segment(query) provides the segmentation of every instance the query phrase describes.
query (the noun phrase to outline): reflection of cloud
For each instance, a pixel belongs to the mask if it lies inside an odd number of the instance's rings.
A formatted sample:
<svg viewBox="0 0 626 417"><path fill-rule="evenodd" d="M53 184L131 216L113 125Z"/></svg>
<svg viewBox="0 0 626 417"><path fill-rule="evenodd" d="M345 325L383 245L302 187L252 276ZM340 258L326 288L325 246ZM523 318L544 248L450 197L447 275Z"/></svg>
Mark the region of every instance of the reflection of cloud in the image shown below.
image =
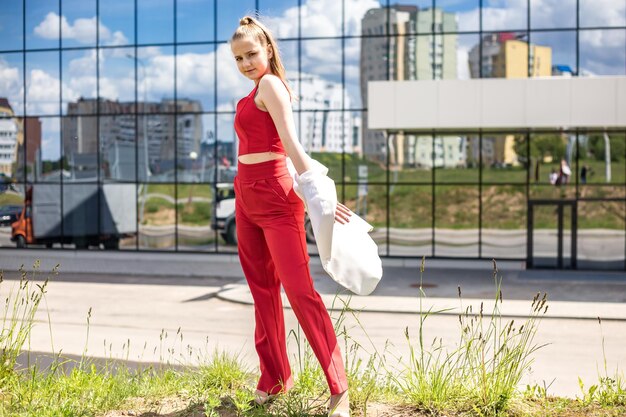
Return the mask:
<svg viewBox="0 0 626 417"><path fill-rule="evenodd" d="M34 30L35 34L45 39L58 39L59 33L59 25L61 25L62 32L61 33L64 39L73 39L83 44L95 43L96 39L96 28L98 23L96 17L88 18L79 18L75 20L73 24L69 23L65 16L60 16L53 12L49 12L44 19ZM128 43L127 39L122 32L118 31L112 34L108 28L100 23L99 26L99 36L101 41L108 45L123 45Z"/></svg>
<svg viewBox="0 0 626 417"><path fill-rule="evenodd" d="M14 112L18 113L22 111L22 81L20 72L17 67L12 67L0 56L0 91L2 92L2 96L6 97L13 108Z"/></svg>
<svg viewBox="0 0 626 417"><path fill-rule="evenodd" d="M33 69L28 76L29 78L26 101L27 101L27 111L31 113L58 114L59 104L59 90L60 84L59 79L40 69Z"/></svg>

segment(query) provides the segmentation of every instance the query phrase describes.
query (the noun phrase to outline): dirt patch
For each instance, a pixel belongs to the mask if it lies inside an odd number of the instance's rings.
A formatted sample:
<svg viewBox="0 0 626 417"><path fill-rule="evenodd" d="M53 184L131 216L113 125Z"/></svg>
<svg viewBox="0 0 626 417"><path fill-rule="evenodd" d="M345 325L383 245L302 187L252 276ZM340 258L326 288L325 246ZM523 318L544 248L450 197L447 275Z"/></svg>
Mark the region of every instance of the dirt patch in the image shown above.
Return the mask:
<svg viewBox="0 0 626 417"><path fill-rule="evenodd" d="M174 225L175 223L176 214L175 209L166 208L162 208L157 211L152 213L148 212L144 213L144 220L146 225L152 225L156 226L167 225Z"/></svg>
<svg viewBox="0 0 626 417"><path fill-rule="evenodd" d="M598 405L592 405L584 406L574 400L556 399L549 399L544 402L540 401L526 400L514 407L507 415L511 417L542 417L548 415L558 417L621 417L626 415L626 407L602 407ZM140 398L130 400L127 407L121 410L110 411L97 417L203 417L207 415L203 404L178 396L148 402ZM414 407L380 403L368 403L366 414L361 410L353 410L351 416L356 417L432 417L433 414L415 409ZM225 400L223 405L214 411L221 417L261 417L266 414L253 409L249 412L239 413L229 400ZM469 414L447 413L435 414L439 417L455 417L465 416ZM309 417L320 417L325 415L322 409L321 414L317 411ZM280 410L272 409L273 415Z"/></svg>

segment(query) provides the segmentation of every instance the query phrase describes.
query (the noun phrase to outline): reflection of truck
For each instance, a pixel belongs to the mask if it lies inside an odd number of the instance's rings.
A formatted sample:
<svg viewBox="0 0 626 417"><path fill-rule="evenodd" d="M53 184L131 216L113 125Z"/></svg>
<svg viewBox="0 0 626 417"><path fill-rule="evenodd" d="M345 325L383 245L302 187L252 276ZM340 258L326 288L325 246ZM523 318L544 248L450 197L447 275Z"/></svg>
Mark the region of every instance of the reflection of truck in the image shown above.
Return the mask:
<svg viewBox="0 0 626 417"><path fill-rule="evenodd" d="M235 197L234 188L232 183L217 183L214 201L215 205L215 212L212 218L211 228L218 231L227 244L237 245L235 213ZM315 243L315 238L308 215L305 215L305 225L306 239L308 243Z"/></svg>
<svg viewBox="0 0 626 417"><path fill-rule="evenodd" d="M12 225L12 239L18 247L24 247L28 244L44 244L49 248L55 243L74 243L77 248L86 248L91 245L98 246L102 243L106 249L118 249L120 239L136 235L136 216L137 212L136 201L136 188L134 184L101 184L73 182L62 184L35 184L29 187L26 193L24 208L19 217Z"/></svg>

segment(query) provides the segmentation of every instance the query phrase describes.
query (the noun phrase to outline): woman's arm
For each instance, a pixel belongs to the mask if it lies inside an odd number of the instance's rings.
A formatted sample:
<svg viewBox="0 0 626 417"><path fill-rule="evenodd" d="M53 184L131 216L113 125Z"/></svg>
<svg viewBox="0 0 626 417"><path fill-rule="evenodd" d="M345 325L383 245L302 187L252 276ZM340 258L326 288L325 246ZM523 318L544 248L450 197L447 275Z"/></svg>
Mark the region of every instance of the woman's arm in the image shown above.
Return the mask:
<svg viewBox="0 0 626 417"><path fill-rule="evenodd" d="M281 80L274 75L268 74L261 79L259 85L258 94L259 98L263 105L268 111L275 125L284 148L287 154L291 159L299 175L311 168L309 158L300 143L295 128L295 126L289 93Z"/></svg>

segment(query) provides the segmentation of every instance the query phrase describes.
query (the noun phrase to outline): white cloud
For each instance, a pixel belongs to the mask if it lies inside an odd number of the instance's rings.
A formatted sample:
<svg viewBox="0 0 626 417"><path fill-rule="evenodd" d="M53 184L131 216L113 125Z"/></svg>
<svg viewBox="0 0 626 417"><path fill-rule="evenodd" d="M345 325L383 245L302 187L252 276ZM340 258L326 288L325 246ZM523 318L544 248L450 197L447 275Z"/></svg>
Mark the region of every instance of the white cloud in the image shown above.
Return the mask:
<svg viewBox="0 0 626 417"><path fill-rule="evenodd" d="M78 18L72 24L68 22L66 16L60 16L53 12L49 12L41 23L34 28L35 34L45 39L58 39L59 35L59 24L61 27L63 39L72 39L84 44L94 44L96 41L96 30L98 22L96 17L88 18ZM127 39L122 32L118 31L112 34L107 27L100 23L99 26L99 35L101 42L107 45L123 45L128 43Z"/></svg>

